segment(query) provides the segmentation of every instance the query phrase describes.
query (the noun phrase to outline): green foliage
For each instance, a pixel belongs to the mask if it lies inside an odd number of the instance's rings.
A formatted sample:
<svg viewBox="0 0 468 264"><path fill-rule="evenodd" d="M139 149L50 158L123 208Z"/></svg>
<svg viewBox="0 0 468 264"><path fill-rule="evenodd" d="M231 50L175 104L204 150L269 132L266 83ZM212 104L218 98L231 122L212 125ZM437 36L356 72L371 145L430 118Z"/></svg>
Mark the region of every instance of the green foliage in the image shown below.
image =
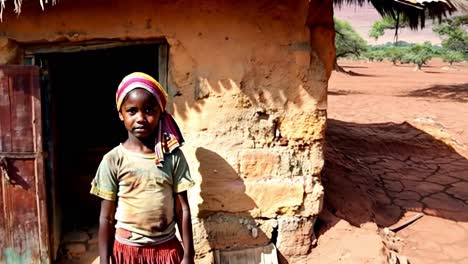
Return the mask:
<svg viewBox="0 0 468 264"><path fill-rule="evenodd" d="M398 42L397 44L389 43L383 45L373 46L369 47L367 52L365 53L365 57L372 61L382 61L386 59L393 62L395 65L399 62L404 63L413 63L417 65L419 69L430 60L433 56L440 56L444 53L440 47L432 45L431 43L427 42L423 44L412 44L404 42Z"/></svg>
<svg viewBox="0 0 468 264"><path fill-rule="evenodd" d="M371 61L378 61L380 62L384 60L385 58L385 53L384 49L377 47L370 47L363 55Z"/></svg>
<svg viewBox="0 0 468 264"><path fill-rule="evenodd" d="M407 51L403 56L401 59L402 64L403 63L412 63L417 65L418 69L421 69L423 65L427 63L435 54L434 51L437 49L433 47L431 43L427 42L423 43L425 44L416 44L407 49Z"/></svg>
<svg viewBox="0 0 468 264"><path fill-rule="evenodd" d="M334 20L335 24L335 33L336 31L335 40L336 54L336 58L349 57L351 56L356 57L360 57L362 53L366 51L367 47L366 41L352 28L350 24L344 21L339 20L335 18Z"/></svg>
<svg viewBox="0 0 468 264"><path fill-rule="evenodd" d="M433 27L433 31L440 35L443 40L442 43L443 48L447 51L459 52L459 53L463 54L464 60L468 60L468 35L464 26L468 24L468 15L464 15L450 19L446 19L441 23Z"/></svg>
<svg viewBox="0 0 468 264"><path fill-rule="evenodd" d="M378 21L374 22L369 32L369 37L373 38L376 40L380 37L384 35L385 28L386 29L391 28L391 25L386 24L383 20L382 21Z"/></svg>
<svg viewBox="0 0 468 264"><path fill-rule="evenodd" d="M400 28L405 27L409 25L408 19L406 17L400 16L398 19L398 23L397 23L397 19L387 15L388 16L385 16L380 20L374 22L369 32L369 37L371 37L375 39L376 40L380 37L384 35L386 29L396 29L398 24L399 29Z"/></svg>
<svg viewBox="0 0 468 264"><path fill-rule="evenodd" d="M448 62L451 66L454 62L460 62L464 61L464 57L463 53L455 51L449 50L447 50L443 52L441 56L444 62Z"/></svg>
<svg viewBox="0 0 468 264"><path fill-rule="evenodd" d="M398 47L399 46L394 46L392 47L386 48L384 51L384 56L387 58L395 65L397 64L398 61L399 63L405 54L406 48Z"/></svg>

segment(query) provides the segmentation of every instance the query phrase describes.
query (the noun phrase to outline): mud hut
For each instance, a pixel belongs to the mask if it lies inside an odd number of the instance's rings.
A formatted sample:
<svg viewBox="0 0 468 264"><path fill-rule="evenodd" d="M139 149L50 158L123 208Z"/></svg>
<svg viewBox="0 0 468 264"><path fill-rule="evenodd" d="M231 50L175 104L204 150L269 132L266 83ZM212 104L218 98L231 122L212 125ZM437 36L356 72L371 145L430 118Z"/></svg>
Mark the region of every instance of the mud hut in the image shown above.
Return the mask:
<svg viewBox="0 0 468 264"><path fill-rule="evenodd" d="M333 11L333 0L261 1L141 1L103 0L85 1L1 0L0 45L0 91L0 162L3 180L0 186L0 205L3 209L0 218L0 263L51 263L56 257L63 235L69 231L88 229L98 224L99 202L88 193L97 164L104 153L120 142L125 134L115 111L113 96L118 83L124 75L132 71L142 71L152 74L166 87L170 97L170 109L180 125L188 143L183 147L198 185L189 192L193 218L197 263L223 262L233 251L236 258L252 259L264 256L277 256L284 263L299 263L311 252L314 241L313 227L324 196L320 178L323 162L323 149L327 110L327 82L335 62ZM393 14L402 12L410 16L413 26L422 25L425 15L438 16L458 8L465 1L372 0L379 12ZM349 0L338 3L362 2Z"/></svg>

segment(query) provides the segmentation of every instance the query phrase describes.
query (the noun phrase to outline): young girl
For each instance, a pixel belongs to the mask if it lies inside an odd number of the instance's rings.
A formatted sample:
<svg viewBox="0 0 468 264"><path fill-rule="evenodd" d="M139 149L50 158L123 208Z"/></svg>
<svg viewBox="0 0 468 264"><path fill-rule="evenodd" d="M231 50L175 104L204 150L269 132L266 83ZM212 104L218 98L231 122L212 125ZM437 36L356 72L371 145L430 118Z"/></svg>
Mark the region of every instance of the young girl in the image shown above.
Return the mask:
<svg viewBox="0 0 468 264"><path fill-rule="evenodd" d="M116 93L116 103L119 116L128 132L128 139L104 155L91 186L91 193L102 198L99 229L99 247L100 263L150 264L163 263L194 263L194 254L191 219L187 198L187 191L193 184L185 157L179 148L184 141L179 129L171 115L165 111L168 95L157 81L147 74L136 72L126 76L121 82ZM180 243L175 234L176 222L181 235L183 247Z"/></svg>

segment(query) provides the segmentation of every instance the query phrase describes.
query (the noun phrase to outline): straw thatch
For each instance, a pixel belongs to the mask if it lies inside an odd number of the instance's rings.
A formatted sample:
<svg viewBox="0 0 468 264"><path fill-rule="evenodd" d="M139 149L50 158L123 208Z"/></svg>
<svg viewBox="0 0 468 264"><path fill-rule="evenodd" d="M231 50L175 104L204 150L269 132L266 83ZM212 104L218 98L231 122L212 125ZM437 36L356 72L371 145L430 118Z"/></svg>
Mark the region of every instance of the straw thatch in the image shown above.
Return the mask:
<svg viewBox="0 0 468 264"><path fill-rule="evenodd" d="M381 15L389 15L395 18L400 15L404 15L409 19L410 27L413 28L424 27L424 25L426 18L436 18L440 20L443 17L451 14L456 11L461 12L468 12L468 0L333 0L336 5L340 7L344 4L356 4L360 6L365 2L370 2Z"/></svg>
<svg viewBox="0 0 468 264"><path fill-rule="evenodd" d="M371 2L378 12L384 15L390 15L395 17L399 14L403 14L409 18L411 27L415 28L419 26L424 27L424 22L426 17L436 18L440 18L455 11L460 11L464 12L468 11L468 0L332 0L339 6L346 4L356 4L361 5L365 2ZM2 19L3 12L5 8L5 3L8 1L13 1L14 5L14 12L19 15L21 12L21 7L24 0L0 0L0 21ZM37 0L44 11L44 4L48 4L49 2L54 6L58 0Z"/></svg>
<svg viewBox="0 0 468 264"><path fill-rule="evenodd" d="M22 4L24 0L12 0L14 4L14 12L19 15L21 12L21 10ZM5 2L6 4L7 0L0 0L0 21L3 21L3 12L5 8ZM43 11L44 9L44 4L48 4L49 2L49 0L38 0L39 3L42 9ZM57 0L50 0L51 4L54 5L56 4Z"/></svg>

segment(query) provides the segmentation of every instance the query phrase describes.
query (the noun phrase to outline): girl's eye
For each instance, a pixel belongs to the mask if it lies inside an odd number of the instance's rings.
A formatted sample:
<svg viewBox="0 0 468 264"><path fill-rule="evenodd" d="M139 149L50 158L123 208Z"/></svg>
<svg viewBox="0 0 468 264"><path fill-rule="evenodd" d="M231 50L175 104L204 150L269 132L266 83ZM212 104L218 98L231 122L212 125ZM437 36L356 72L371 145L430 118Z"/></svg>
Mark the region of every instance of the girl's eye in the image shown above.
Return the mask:
<svg viewBox="0 0 468 264"><path fill-rule="evenodd" d="M148 109L145 109L145 113L150 114L154 112L154 109L150 108L146 108Z"/></svg>
<svg viewBox="0 0 468 264"><path fill-rule="evenodd" d="M132 108L128 109L126 109L126 112L132 115L136 113L137 112L136 109Z"/></svg>

